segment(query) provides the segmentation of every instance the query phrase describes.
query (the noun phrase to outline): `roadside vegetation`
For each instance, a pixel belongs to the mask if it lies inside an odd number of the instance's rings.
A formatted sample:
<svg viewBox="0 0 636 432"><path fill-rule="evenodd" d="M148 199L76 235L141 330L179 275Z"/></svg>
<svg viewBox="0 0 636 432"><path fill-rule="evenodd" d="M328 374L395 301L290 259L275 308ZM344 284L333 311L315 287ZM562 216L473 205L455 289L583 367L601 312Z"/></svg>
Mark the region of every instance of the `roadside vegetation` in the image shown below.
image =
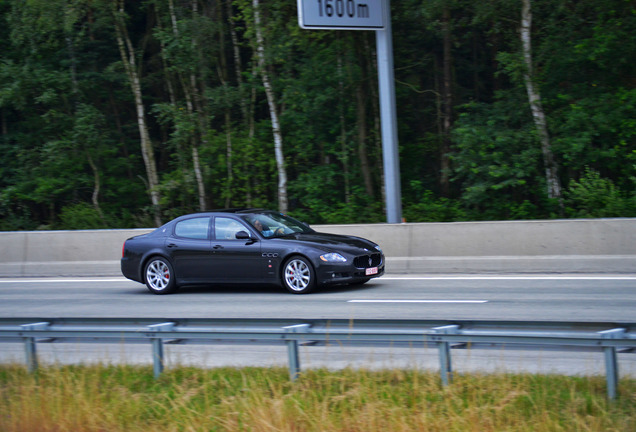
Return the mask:
<svg viewBox="0 0 636 432"><path fill-rule="evenodd" d="M385 222L384 184L375 38L373 31L302 30L299 26L295 0L1 0L0 13L0 230L71 229L152 227L185 213L226 207L264 207L281 211L312 224ZM636 217L636 11L633 0L400 0L391 2L403 217L409 222L616 217ZM307 2L337 8L359 4L353 0L318 0Z"/></svg>
<svg viewBox="0 0 636 432"><path fill-rule="evenodd" d="M182 367L167 370L155 381L150 367L114 366L70 366L46 367L31 376L22 365L2 365L0 369L0 428L3 432L176 431L343 431L351 432L422 431L569 431L636 431L636 379L621 380L619 398L612 402L606 400L604 377L573 377L528 374L456 375L451 385L442 388L438 373L407 370L372 371L347 369L339 371L308 370L293 384L285 368L202 369Z"/></svg>

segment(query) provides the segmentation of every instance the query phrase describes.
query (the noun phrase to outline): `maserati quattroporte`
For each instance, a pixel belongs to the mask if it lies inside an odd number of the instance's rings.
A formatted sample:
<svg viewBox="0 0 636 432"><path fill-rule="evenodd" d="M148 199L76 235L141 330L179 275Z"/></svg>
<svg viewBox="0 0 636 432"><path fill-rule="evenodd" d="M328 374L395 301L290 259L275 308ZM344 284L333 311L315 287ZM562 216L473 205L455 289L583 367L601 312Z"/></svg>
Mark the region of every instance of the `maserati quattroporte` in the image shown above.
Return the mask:
<svg viewBox="0 0 636 432"><path fill-rule="evenodd" d="M378 245L364 238L316 232L304 223L275 211L253 209L217 211L185 215L177 218L149 233L130 238L124 242L121 263L122 275L132 280L145 284L150 291L156 294L167 294L176 291L182 285L199 284L262 283L279 285L296 294L305 294L325 284L361 284L384 274L385 260L382 251Z"/></svg>

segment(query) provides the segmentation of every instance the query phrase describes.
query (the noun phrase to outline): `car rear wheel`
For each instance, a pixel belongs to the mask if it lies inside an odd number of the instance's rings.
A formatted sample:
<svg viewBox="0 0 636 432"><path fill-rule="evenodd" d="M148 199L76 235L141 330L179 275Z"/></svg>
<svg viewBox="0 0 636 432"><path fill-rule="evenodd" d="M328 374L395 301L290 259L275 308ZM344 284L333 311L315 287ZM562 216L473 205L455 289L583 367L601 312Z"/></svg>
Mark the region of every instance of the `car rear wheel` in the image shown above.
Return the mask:
<svg viewBox="0 0 636 432"><path fill-rule="evenodd" d="M147 288L154 294L168 294L176 291L176 284L172 267L170 263L165 258L159 257L154 257L150 259L145 268L144 277Z"/></svg>
<svg viewBox="0 0 636 432"><path fill-rule="evenodd" d="M289 259L285 264L283 268L283 284L288 291L295 294L305 294L310 292L314 289L316 282L315 273L311 264L308 260L300 256L296 256Z"/></svg>

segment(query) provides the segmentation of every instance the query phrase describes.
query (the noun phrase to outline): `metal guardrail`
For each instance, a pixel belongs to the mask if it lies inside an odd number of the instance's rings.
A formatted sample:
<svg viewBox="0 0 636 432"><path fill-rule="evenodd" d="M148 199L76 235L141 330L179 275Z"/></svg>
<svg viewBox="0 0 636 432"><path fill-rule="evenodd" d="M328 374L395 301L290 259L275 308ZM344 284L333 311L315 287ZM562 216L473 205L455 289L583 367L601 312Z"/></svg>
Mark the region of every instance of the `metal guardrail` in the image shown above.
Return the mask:
<svg viewBox="0 0 636 432"><path fill-rule="evenodd" d="M82 342L97 342L146 343L151 344L155 377L160 375L164 367L164 344L192 344L253 343L282 344L287 346L290 375L290 380L296 380L301 370L298 350L299 344L311 346L334 343L364 346L435 346L439 352L441 380L445 386L449 383L453 375L451 349L507 348L546 349L573 351L597 351L604 354L608 399L616 399L619 378L617 352L636 352L636 323L591 322L470 321L395 320L257 319L171 319L65 318L0 318L0 342L23 341L25 348L26 362L30 372L38 368L37 343Z"/></svg>

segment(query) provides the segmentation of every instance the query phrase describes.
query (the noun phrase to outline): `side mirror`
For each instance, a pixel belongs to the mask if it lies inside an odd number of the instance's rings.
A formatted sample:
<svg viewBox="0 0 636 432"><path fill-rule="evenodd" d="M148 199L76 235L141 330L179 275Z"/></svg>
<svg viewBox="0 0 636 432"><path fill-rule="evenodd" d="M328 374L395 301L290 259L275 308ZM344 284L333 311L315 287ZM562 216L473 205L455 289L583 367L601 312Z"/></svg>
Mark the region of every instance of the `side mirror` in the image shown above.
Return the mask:
<svg viewBox="0 0 636 432"><path fill-rule="evenodd" d="M236 233L235 238L241 240L247 240L251 239L251 238L250 234L246 231L241 230Z"/></svg>
<svg viewBox="0 0 636 432"><path fill-rule="evenodd" d="M235 238L241 240L246 240L246 245L250 245L255 243L259 240L258 239L253 237L246 231L243 230L236 233Z"/></svg>

